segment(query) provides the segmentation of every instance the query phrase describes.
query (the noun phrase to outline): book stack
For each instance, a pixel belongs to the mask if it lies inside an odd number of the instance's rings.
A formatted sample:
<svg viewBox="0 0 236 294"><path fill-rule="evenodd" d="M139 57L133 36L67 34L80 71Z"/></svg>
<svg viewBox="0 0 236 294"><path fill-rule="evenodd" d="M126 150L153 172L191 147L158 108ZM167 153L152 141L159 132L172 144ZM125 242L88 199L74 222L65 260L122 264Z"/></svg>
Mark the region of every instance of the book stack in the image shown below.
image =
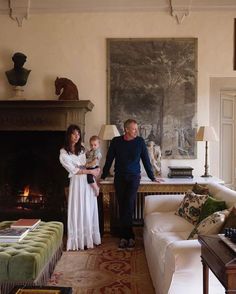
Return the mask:
<svg viewBox="0 0 236 294"><path fill-rule="evenodd" d="M11 224L11 228L16 228L14 229L21 228L28 228L30 230L34 230L39 224L41 220L42 219L20 219L16 221Z"/></svg>
<svg viewBox="0 0 236 294"><path fill-rule="evenodd" d="M0 243L10 243L19 242L28 234L29 230L28 228L5 228L0 230Z"/></svg>

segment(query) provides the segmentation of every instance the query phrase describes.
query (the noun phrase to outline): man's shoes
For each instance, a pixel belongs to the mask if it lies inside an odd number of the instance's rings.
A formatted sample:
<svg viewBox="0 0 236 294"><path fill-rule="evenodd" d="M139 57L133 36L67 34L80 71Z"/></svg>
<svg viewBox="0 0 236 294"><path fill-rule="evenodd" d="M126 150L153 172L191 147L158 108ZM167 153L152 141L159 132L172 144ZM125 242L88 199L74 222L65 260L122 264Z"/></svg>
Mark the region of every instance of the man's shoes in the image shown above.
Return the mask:
<svg viewBox="0 0 236 294"><path fill-rule="evenodd" d="M120 250L126 249L128 245L128 240L127 240L123 238L120 240L120 242L118 248Z"/></svg>
<svg viewBox="0 0 236 294"><path fill-rule="evenodd" d="M128 249L130 249L131 250L135 248L135 240L131 238L128 240L127 250Z"/></svg>
<svg viewBox="0 0 236 294"><path fill-rule="evenodd" d="M135 248L135 240L131 238L129 240L122 238L120 241L118 248L120 250L128 249L131 250Z"/></svg>

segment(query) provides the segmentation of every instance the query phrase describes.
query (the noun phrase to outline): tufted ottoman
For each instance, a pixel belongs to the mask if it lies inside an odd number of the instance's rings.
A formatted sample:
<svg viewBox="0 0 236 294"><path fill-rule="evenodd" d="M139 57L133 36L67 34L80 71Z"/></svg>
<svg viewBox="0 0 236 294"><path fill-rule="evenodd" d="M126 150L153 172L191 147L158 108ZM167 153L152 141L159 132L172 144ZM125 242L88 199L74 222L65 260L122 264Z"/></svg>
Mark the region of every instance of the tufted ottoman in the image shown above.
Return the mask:
<svg viewBox="0 0 236 294"><path fill-rule="evenodd" d="M21 242L11 243L0 243L0 294L8 293L9 290L18 284L34 285L45 284L52 273L57 261L58 261L61 256L62 252L63 223L53 221L51 222L41 222L37 228L29 232L25 238ZM0 229L7 227L9 227L12 221L0 222Z"/></svg>

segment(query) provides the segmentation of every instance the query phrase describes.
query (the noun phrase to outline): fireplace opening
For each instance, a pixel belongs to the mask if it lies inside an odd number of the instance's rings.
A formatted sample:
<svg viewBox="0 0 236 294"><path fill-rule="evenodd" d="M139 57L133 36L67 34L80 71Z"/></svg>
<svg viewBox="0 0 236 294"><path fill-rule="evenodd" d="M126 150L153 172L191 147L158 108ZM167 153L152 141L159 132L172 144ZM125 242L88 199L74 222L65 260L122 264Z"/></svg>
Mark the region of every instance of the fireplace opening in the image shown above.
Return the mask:
<svg viewBox="0 0 236 294"><path fill-rule="evenodd" d="M66 210L65 187L68 186L68 180L67 173L60 164L59 159L59 151L64 142L64 131L0 131L1 140L0 149L1 154L0 169L0 220L15 219L26 217L40 218L45 221L56 220L65 222L66 216Z"/></svg>

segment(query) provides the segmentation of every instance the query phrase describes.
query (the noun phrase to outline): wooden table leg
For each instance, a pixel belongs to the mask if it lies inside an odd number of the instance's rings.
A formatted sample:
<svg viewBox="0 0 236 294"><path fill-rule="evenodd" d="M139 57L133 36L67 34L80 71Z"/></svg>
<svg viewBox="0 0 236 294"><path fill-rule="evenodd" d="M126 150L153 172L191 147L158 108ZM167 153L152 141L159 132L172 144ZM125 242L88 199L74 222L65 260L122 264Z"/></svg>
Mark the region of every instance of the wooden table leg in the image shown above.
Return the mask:
<svg viewBox="0 0 236 294"><path fill-rule="evenodd" d="M203 270L203 294L208 294L209 288L209 268L205 262L203 261L205 260L202 260Z"/></svg>
<svg viewBox="0 0 236 294"><path fill-rule="evenodd" d="M227 279L227 287L225 292L226 294L230 293L231 294L235 294L236 292L236 285L235 270L231 273L228 272Z"/></svg>

